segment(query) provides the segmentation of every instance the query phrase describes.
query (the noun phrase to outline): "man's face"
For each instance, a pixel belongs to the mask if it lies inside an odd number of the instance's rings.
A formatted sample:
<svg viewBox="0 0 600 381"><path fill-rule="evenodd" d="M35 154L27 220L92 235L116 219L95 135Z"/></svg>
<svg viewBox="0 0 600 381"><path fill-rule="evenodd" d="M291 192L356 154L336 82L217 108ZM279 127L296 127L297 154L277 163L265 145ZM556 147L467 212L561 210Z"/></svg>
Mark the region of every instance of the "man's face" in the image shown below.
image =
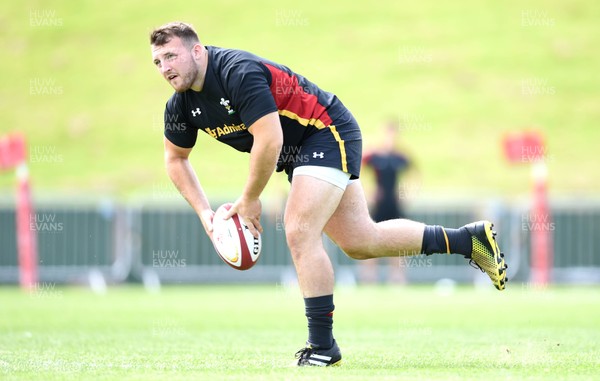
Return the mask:
<svg viewBox="0 0 600 381"><path fill-rule="evenodd" d="M191 88L192 85L197 78L199 72L198 65L194 57L194 50L185 46L181 39L177 37L173 37L168 43L160 46L152 45L152 57L154 63L163 77L169 82L176 92L184 92Z"/></svg>

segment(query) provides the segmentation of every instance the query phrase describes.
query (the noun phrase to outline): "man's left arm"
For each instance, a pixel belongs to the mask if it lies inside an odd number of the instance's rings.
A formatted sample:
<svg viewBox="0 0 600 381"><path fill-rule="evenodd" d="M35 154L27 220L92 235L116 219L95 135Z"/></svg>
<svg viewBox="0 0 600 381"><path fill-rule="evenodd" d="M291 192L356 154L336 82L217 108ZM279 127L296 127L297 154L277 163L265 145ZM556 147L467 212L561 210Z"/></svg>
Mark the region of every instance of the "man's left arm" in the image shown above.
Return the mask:
<svg viewBox="0 0 600 381"><path fill-rule="evenodd" d="M249 127L249 131L253 136L254 140L250 156L250 171L244 188L241 197L237 200L229 211L225 218L229 218L236 213L241 216L253 235L256 236L263 230L260 224L261 206L259 198L275 169L283 142L283 134L278 113L276 112L271 112L258 119Z"/></svg>

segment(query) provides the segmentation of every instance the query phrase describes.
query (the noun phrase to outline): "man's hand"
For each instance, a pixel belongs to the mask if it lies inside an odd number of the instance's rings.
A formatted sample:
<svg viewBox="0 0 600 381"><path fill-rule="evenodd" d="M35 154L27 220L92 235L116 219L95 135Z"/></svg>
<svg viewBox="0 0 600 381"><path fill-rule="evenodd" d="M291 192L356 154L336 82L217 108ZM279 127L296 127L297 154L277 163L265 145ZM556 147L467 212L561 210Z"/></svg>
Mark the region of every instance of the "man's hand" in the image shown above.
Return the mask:
<svg viewBox="0 0 600 381"><path fill-rule="evenodd" d="M263 232L263 228L260 224L261 209L262 209L260 200L258 198L254 199L246 199L242 197L235 202L224 217L225 221L237 213L240 216L244 223L249 229L252 235L257 238L259 234Z"/></svg>
<svg viewBox="0 0 600 381"><path fill-rule="evenodd" d="M200 213L199 217L208 236L209 236L211 240L212 242L213 236L213 220L215 213L215 212L210 209L205 209Z"/></svg>

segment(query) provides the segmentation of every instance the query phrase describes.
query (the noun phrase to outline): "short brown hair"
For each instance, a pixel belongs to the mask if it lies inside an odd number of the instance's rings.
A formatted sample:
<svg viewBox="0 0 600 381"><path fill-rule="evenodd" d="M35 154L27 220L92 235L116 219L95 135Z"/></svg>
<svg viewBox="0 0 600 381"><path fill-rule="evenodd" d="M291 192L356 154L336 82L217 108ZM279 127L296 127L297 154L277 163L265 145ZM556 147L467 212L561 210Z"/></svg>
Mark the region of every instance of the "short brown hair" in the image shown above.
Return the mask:
<svg viewBox="0 0 600 381"><path fill-rule="evenodd" d="M153 30L150 35L150 41L151 45L159 46L167 44L173 37L178 37L182 40L184 44L190 47L199 42L198 36L192 25L181 22L170 22Z"/></svg>

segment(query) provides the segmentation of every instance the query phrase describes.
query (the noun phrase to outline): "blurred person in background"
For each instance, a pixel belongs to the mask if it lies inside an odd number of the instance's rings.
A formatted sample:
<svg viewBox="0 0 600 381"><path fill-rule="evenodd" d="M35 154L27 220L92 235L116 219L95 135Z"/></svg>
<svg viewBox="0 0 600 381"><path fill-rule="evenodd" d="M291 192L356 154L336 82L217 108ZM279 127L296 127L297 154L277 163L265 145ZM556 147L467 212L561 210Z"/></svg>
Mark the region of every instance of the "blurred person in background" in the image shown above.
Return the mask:
<svg viewBox="0 0 600 381"><path fill-rule="evenodd" d="M375 222L406 218L404 202L407 196L406 192L400 192L399 187L402 178L409 170L414 169L414 163L400 147L399 137L400 133L400 125L398 119L390 119L383 125L379 147L365 153L362 160L364 168L373 169L376 187L371 202L371 214ZM368 259L360 263L360 281L367 283L374 283L383 280L392 283L406 284L405 268L402 264L404 259L400 256L398 258L390 257L385 260L389 265L382 280L380 275L380 266L384 260L378 258Z"/></svg>

